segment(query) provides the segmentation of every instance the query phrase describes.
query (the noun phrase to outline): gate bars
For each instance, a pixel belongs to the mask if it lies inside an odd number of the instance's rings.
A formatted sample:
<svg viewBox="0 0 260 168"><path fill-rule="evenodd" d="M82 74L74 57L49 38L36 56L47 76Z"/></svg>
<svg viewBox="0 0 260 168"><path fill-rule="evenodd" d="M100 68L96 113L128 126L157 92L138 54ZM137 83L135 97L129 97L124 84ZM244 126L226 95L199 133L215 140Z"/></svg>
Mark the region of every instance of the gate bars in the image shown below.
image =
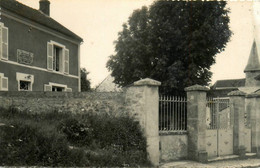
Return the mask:
<svg viewBox="0 0 260 168"><path fill-rule="evenodd" d="M159 98L159 131L162 132L186 132L187 128L187 100L185 97L177 96L172 96L160 95ZM230 118L229 99L228 97L220 98L216 98L208 97L207 100L207 113L206 119L207 129L224 129L230 127Z"/></svg>
<svg viewBox="0 0 260 168"><path fill-rule="evenodd" d="M207 100L206 119L207 129L224 129L230 127L230 114L229 103L229 99L228 97L214 98L208 97Z"/></svg>
<svg viewBox="0 0 260 168"><path fill-rule="evenodd" d="M187 128L187 100L185 97L175 96L170 96L160 95L159 100L159 131L162 132L186 132Z"/></svg>

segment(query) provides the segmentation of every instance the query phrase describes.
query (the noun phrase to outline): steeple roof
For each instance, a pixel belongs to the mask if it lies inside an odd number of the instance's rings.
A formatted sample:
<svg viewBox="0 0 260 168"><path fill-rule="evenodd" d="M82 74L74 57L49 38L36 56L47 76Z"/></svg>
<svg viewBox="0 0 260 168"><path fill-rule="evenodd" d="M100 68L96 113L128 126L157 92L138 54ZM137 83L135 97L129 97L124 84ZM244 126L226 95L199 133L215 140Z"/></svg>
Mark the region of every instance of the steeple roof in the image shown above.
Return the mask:
<svg viewBox="0 0 260 168"><path fill-rule="evenodd" d="M255 71L260 71L260 67L259 56L257 50L257 48L255 40L254 40L251 50L247 65L244 71L244 72Z"/></svg>

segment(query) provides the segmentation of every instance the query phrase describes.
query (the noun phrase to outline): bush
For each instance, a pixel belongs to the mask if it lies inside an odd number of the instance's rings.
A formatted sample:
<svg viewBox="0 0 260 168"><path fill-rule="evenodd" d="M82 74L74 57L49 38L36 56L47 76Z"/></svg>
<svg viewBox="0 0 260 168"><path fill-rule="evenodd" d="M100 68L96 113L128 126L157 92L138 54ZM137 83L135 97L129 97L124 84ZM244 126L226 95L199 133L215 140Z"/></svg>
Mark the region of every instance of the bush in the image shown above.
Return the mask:
<svg viewBox="0 0 260 168"><path fill-rule="evenodd" d="M71 143L77 146L88 146L92 143L93 139L93 130L87 122L84 123L79 121L74 118L70 118L63 121L58 125L60 131L61 130L67 136L67 140Z"/></svg>
<svg viewBox="0 0 260 168"><path fill-rule="evenodd" d="M0 126L0 133L1 137L0 146L1 151L0 154L1 166L23 166L27 165L32 166L87 166L88 164L85 154L83 150L70 150L66 141L63 135L57 134L52 134L51 136L47 136L41 132L35 127L30 126L25 124L21 123L14 123L8 126Z"/></svg>
<svg viewBox="0 0 260 168"><path fill-rule="evenodd" d="M150 163L147 161L146 156L146 152L142 151L136 151L136 150L124 152L116 151L112 147L110 148L100 149L94 152L93 151L86 154L92 166L100 167L101 166L115 166L126 167L130 166L133 167L146 166L150 166Z"/></svg>
<svg viewBox="0 0 260 168"><path fill-rule="evenodd" d="M93 128L93 141L91 147L92 151L96 151L96 153L89 153L88 158L92 165L97 166L127 166L125 165L134 166L140 165L147 166L151 165L147 159L146 143L146 139L144 136L139 123L132 118L127 116L116 117L108 115L103 114L101 115L87 115L80 117L82 122L87 123Z"/></svg>
<svg viewBox="0 0 260 168"><path fill-rule="evenodd" d="M5 123L5 126L0 126L0 166L87 166L151 166L147 158L146 141L141 129L139 123L130 117L124 116L116 117L104 114L94 115L96 114L74 114L63 112L48 112L41 114L26 112L22 112L16 109L11 108L7 110L0 109L0 115L1 123Z"/></svg>
<svg viewBox="0 0 260 168"><path fill-rule="evenodd" d="M146 140L142 132L138 122L134 121L132 118L124 116L115 118L116 117L105 115L102 115L98 116L90 116L90 120L91 124L93 127L94 138L99 140L102 149L103 148L109 146L115 146L121 150L123 151L134 150L141 150L145 151L146 149Z"/></svg>

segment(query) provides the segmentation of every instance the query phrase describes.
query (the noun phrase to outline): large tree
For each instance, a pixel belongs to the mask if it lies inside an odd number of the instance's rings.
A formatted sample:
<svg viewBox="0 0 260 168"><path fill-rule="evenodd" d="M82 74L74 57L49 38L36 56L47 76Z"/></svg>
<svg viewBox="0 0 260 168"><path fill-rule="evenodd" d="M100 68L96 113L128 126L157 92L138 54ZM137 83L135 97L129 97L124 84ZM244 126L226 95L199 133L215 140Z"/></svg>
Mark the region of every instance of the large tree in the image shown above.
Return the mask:
<svg viewBox="0 0 260 168"><path fill-rule="evenodd" d="M127 23L123 25L123 30L119 32L118 39L115 43L115 50L116 54L111 56L107 64L107 68L112 71L112 76L115 77L115 82L121 86L125 86L137 80L148 77L162 82L161 92L166 93L183 93L183 88L194 84L207 85L210 81L212 74L210 70L211 65L215 63L215 55L223 51L231 35L229 28L229 19L228 15L229 11L226 7L226 2L220 2L216 1L210 2L206 2L202 1L198 2L187 1L175 2L171 1L155 1L149 8L145 7L141 9L135 10L129 18Z"/></svg>

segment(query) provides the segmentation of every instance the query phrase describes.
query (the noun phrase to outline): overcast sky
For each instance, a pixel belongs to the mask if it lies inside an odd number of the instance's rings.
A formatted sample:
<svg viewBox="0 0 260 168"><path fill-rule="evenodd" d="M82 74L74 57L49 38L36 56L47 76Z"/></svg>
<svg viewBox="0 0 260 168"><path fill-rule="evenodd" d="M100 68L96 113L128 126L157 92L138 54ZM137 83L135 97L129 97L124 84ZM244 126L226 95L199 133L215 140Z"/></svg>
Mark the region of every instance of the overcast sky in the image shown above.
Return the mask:
<svg viewBox="0 0 260 168"><path fill-rule="evenodd" d="M109 56L114 53L114 46L113 41L117 40L117 34L122 28L122 24L127 21L133 10L140 8L144 5L150 5L153 0L72 0L50 0L50 16L83 38L84 42L81 46L81 67L85 67L90 73L89 77L93 87L100 83L109 73L105 66ZM216 63L211 69L213 73L212 82L213 84L216 80L225 79L245 78L243 71L246 65L253 39L252 12L252 2L247 1L245 2L228 2L228 6L231 10L230 17L231 20L230 27L234 34L229 42L225 51L217 56ZM39 0L18 0L21 2L30 7L38 9L39 7Z"/></svg>

